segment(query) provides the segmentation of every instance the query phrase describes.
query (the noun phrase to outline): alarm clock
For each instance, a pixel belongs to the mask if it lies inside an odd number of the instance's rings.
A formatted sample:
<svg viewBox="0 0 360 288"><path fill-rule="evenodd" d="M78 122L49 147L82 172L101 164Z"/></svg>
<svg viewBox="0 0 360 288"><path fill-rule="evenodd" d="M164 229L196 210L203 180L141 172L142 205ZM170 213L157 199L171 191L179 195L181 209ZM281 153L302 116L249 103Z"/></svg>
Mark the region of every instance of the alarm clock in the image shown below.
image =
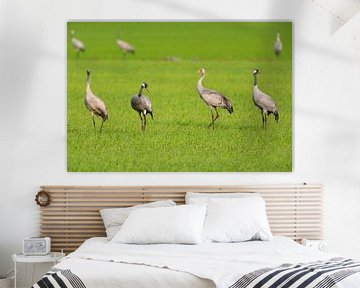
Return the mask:
<svg viewBox="0 0 360 288"><path fill-rule="evenodd" d="M45 255L49 253L51 248L51 238L49 237L39 238L41 237L30 237L23 240L23 242L22 251L24 255Z"/></svg>

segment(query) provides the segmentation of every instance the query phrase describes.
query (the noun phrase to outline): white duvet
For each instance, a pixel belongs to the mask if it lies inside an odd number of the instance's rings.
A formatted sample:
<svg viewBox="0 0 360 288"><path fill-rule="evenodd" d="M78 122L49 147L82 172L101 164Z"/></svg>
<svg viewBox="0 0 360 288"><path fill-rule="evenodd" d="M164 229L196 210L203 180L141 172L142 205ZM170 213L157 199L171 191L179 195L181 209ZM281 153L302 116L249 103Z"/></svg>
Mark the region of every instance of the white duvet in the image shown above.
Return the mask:
<svg viewBox="0 0 360 288"><path fill-rule="evenodd" d="M87 288L97 287L146 288L162 288L169 287L173 288L188 287L200 288L205 287L227 288L243 275L256 270L267 267L275 267L285 263L304 263L330 259L338 255L335 255L312 250L297 243L285 237L274 237L273 241L254 241L238 243L208 243L197 245L179 245L169 244L147 245L113 244L109 242L104 238L92 238L86 241L77 250L66 257L54 267L61 269L69 269L81 278ZM341 280L335 287L344 287L355 288L360 287L360 272Z"/></svg>

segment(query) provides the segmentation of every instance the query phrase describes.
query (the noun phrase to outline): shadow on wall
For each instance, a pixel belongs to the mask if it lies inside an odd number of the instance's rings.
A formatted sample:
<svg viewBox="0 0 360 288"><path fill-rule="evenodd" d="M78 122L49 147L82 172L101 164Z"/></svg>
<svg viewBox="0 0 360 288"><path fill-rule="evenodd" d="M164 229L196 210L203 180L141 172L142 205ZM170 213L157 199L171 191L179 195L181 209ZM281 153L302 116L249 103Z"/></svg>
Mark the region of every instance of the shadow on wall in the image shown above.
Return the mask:
<svg viewBox="0 0 360 288"><path fill-rule="evenodd" d="M29 113L33 106L33 90L36 89L34 77L42 61L62 58L62 56L45 50L46 32L46 24L53 13L47 14L53 10L51 1L42 1L42 6L28 1L3 1L0 5L0 91L1 98L0 115L1 134L7 137L1 141L1 155L2 169L1 173L3 191L11 191L14 186L18 185L19 175L8 164L13 163L18 153L19 142L25 142L28 135L23 135L29 125ZM20 234L24 231L13 231L12 221L3 221L2 229L6 231L0 235L0 274L6 273L10 268L12 263L8 254L14 252L14 235ZM2 193L2 203L13 203L18 199L23 204L28 203L18 194ZM9 215L13 215L14 206L5 204L2 208L0 219L4 220ZM24 141L13 141L24 138ZM15 246L20 247L20 244Z"/></svg>
<svg viewBox="0 0 360 288"><path fill-rule="evenodd" d="M359 184L358 170L360 158L360 135L354 127L360 127L360 118L357 109L359 101L354 92L360 90L360 83L352 76L358 74L360 68L354 55L349 54L346 45L351 46L351 43L342 43L342 46L332 40L329 34L329 41L330 45L310 43L305 41L298 41L297 46L298 53L302 55L301 59L305 59L309 55L312 66L308 67L300 65L302 83L309 83L307 88L302 87L298 89L307 93L302 95L301 105L294 105L297 119L302 119L309 125L301 125L309 128L309 139L313 139L314 143L318 143L318 147L309 146L307 152L314 153L314 165L309 169L332 179L335 179L341 183L351 184L355 186ZM340 48L344 46L344 52ZM315 70L314 67L321 67Z"/></svg>
<svg viewBox="0 0 360 288"><path fill-rule="evenodd" d="M268 12L268 19L274 19L274 17L280 17L277 15L284 15L285 19L297 19L298 22L302 22L299 20L303 17L304 13L304 6L306 3L306 1L300 2L295 5L292 1L282 0L278 1L274 0L271 3L270 8Z"/></svg>
<svg viewBox="0 0 360 288"><path fill-rule="evenodd" d="M154 3L162 8L167 8L167 9L176 11L176 13L184 13L184 15L188 16L192 16L197 18L214 19L221 19L219 14L218 14L211 12L205 10L207 9L198 8L188 5L185 1L163 0L154 0L150 3L154 4ZM146 4L148 4L148 0L137 0L137 2L142 2ZM166 15L164 15L164 21L166 21ZM195 3L197 2L193 2L191 3Z"/></svg>
<svg viewBox="0 0 360 288"><path fill-rule="evenodd" d="M330 28L330 33L333 34L345 24L358 13L360 12L360 2L357 0L337 1L339 0L312 0L312 4L320 11L325 15L329 15L330 20L329 24Z"/></svg>
<svg viewBox="0 0 360 288"><path fill-rule="evenodd" d="M4 126L4 123L11 123L11 127L5 127L10 135L17 133L17 129L22 127L26 120L27 109L31 100L29 95L33 87L34 74L40 61L45 58L61 58L61 55L56 55L44 49L44 43L46 39L46 27L44 24L49 16L46 14L51 8L51 1L43 2L42 5L49 5L41 10L32 6L32 3L23 1L21 5L26 6L19 10L19 3L8 1L3 6L1 11L0 24L1 29L0 40L1 49L0 58L0 79L1 95L7 98L1 105L1 116L4 121L0 121ZM33 11L27 14L28 9ZM9 120L12 119L17 121Z"/></svg>

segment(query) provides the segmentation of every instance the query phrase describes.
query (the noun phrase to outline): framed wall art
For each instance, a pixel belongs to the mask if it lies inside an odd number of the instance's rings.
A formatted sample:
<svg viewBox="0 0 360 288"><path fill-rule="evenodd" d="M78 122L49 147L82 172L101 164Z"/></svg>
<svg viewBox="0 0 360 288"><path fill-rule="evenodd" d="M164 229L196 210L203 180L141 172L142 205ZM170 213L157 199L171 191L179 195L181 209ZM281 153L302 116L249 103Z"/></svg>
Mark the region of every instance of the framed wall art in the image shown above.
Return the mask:
<svg viewBox="0 0 360 288"><path fill-rule="evenodd" d="M287 21L281 22L67 22L67 168L69 172L286 172L292 171L292 23Z"/></svg>

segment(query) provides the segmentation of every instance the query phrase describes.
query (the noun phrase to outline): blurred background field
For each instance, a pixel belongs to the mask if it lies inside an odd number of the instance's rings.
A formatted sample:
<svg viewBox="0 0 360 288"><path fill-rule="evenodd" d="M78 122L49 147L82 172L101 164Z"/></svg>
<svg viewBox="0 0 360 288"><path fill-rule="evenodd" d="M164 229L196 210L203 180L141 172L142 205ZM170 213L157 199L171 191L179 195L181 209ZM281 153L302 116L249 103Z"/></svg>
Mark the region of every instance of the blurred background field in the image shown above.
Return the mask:
<svg viewBox="0 0 360 288"><path fill-rule="evenodd" d="M67 34L67 163L69 172L130 172L134 171L177 172L197 171L201 172L292 171L292 22L96 22L69 22ZM196 87L199 76L197 72L201 67L208 71L202 85L224 94L233 103L234 113L230 115L226 110L219 109L220 118L216 121L214 130L206 128L211 120L209 109L197 94ZM273 97L279 110L280 120L276 124L273 115L269 116L267 130L262 129L261 114L252 102L253 68L258 68L263 72L259 76L259 88ZM109 113L109 120L104 123L102 134L95 134L90 114L84 106L84 99L87 69L91 70L91 90L106 103ZM150 91L144 93L153 101L154 121L149 116L146 132L142 133L138 114L131 108L130 98L139 91L142 80L148 83ZM122 39L134 45L136 54L124 57L116 42L118 31ZM77 57L71 43L71 30L75 31L75 36L85 44L87 50ZM280 33L284 48L280 58L276 59L273 50L276 32ZM97 118L98 129L101 121Z"/></svg>

